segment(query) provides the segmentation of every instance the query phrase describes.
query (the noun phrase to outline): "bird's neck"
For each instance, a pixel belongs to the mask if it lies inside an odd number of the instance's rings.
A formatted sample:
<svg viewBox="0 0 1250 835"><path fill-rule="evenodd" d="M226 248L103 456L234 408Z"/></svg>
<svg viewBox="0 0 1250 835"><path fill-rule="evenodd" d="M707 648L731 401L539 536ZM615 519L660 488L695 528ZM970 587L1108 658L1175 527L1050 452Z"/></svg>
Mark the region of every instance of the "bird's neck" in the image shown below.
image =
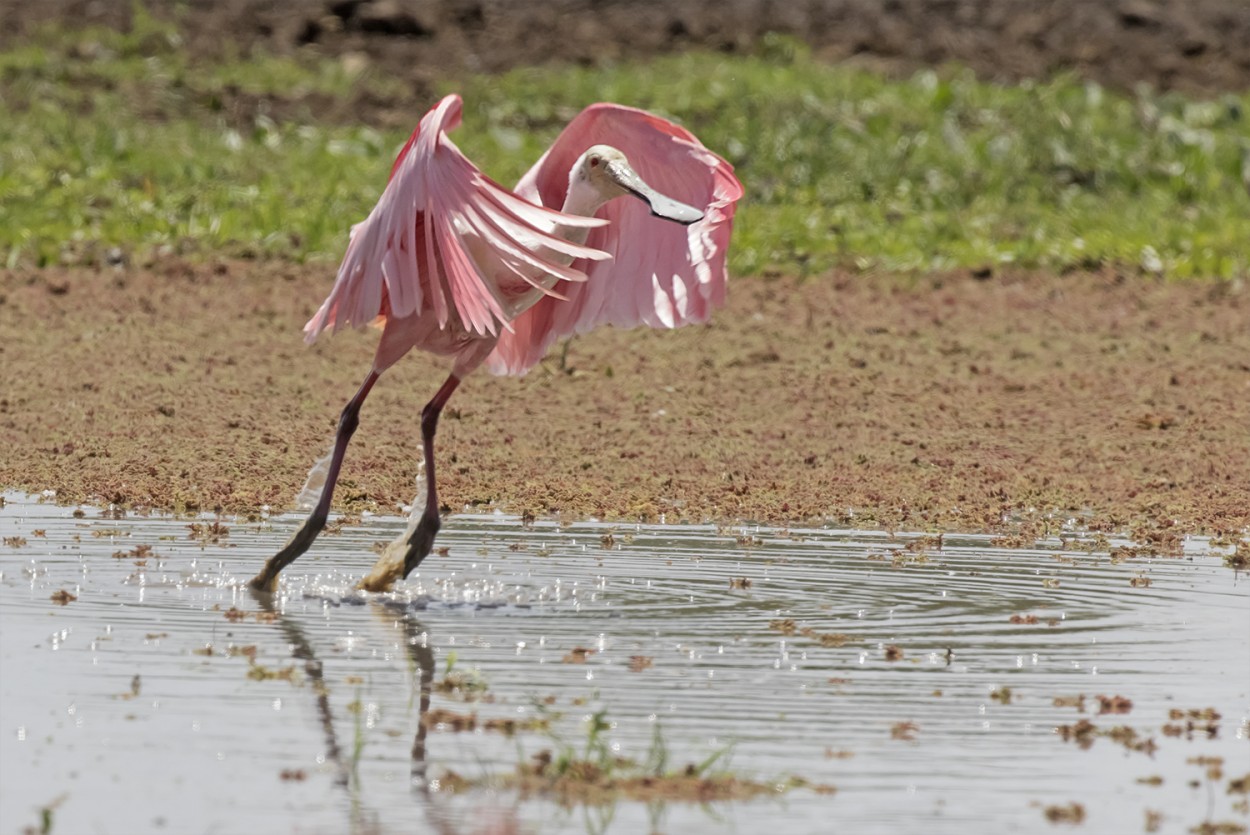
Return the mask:
<svg viewBox="0 0 1250 835"><path fill-rule="evenodd" d="M566 214L588 217L594 215L597 210L612 198L601 193L587 182L571 177L568 191L561 211ZM509 318L515 318L542 298L542 292L527 284L518 284L514 287L507 288L502 294L504 308ZM551 233L579 245L585 245L590 229L583 227L568 226L556 223ZM543 259L567 267L574 260L572 256L541 246L536 253ZM559 281L557 277L536 270L532 280L547 290L552 290Z"/></svg>
<svg viewBox="0 0 1250 835"><path fill-rule="evenodd" d="M571 177L568 191L561 211L566 214L588 217L592 216L611 199L586 181ZM576 244L585 244L590 229L582 227L572 227L557 225L555 233ZM567 263L573 259L568 259Z"/></svg>
<svg viewBox="0 0 1250 835"><path fill-rule="evenodd" d="M585 181L570 176L570 185L561 211L566 214L588 217L593 216L610 198L605 196ZM552 230L553 234L575 244L584 245L587 241L590 229L580 226L570 226L557 223ZM572 256L543 247L541 252L543 258L567 267L574 260ZM549 274L538 278L538 282L545 288L550 289L558 283L558 278ZM532 301L525 299L531 304L538 299L534 297Z"/></svg>

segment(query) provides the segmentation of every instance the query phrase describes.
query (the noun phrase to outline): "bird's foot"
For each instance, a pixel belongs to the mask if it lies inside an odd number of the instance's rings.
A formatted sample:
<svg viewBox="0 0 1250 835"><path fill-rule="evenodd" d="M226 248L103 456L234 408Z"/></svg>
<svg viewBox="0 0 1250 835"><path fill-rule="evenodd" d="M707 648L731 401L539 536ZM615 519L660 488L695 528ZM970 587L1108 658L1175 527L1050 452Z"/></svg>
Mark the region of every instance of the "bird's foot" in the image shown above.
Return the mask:
<svg viewBox="0 0 1250 835"><path fill-rule="evenodd" d="M267 594L271 594L277 591L277 574L269 575L264 571L262 571L247 583L248 588L255 592Z"/></svg>
<svg viewBox="0 0 1250 835"><path fill-rule="evenodd" d="M309 517L301 528L295 532L283 548L266 562L262 569L247 585L254 591L269 593L276 593L278 577L283 569L308 550L311 545L326 523L326 509L319 508Z"/></svg>
<svg viewBox="0 0 1250 835"><path fill-rule="evenodd" d="M391 543L379 558L371 570L355 587L359 590L373 592L384 592L392 590L394 583L403 577L403 562L396 543Z"/></svg>
<svg viewBox="0 0 1250 835"><path fill-rule="evenodd" d="M441 527L441 521L437 511L423 515L419 524L408 540L408 547L404 557L403 574L405 578L431 553L436 536Z"/></svg>
<svg viewBox="0 0 1250 835"><path fill-rule="evenodd" d="M441 524L439 517L435 514L422 516L410 535L406 532L387 545L373 567L357 585L356 589L373 592L390 591L398 580L406 578L432 550L434 541Z"/></svg>

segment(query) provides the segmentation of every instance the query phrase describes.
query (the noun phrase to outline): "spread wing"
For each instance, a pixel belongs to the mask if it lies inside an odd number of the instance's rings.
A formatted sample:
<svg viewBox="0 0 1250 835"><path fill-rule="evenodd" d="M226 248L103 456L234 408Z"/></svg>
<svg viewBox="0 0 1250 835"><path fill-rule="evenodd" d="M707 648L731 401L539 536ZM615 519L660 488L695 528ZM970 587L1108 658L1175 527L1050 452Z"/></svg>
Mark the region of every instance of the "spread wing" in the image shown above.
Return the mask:
<svg viewBox="0 0 1250 835"><path fill-rule="evenodd" d="M561 286L562 299L548 294L514 320L512 328L503 334L486 363L494 374L523 374L539 361L555 339L606 324L629 328L642 324L667 328L706 321L713 309L724 303L727 278L725 262L736 202L744 192L729 163L703 146L689 131L648 112L604 102L587 108L569 124L549 150L518 183L517 194L546 206L562 206L570 171L581 154L593 144L607 144L622 150L644 181L668 196L704 210L705 218L687 227L651 216L644 202L626 197L611 201L597 214L610 223L590 231L586 246L611 254L611 261L593 262L579 258L571 266L586 273L588 281Z"/></svg>
<svg viewBox="0 0 1250 835"><path fill-rule="evenodd" d="M509 326L496 287L499 277L516 276L534 285L536 278L550 273L570 282L584 282L584 269L564 266L539 255L543 247L587 263L608 257L605 253L572 243L551 233L555 225L589 227L604 225L602 220L567 215L530 203L488 178L464 156L446 134L461 122L462 99L449 94L424 116L393 164L389 183L368 218L352 228L349 244L331 292L304 329L310 343L324 330L367 325L382 317L404 318L416 314L434 314L441 329L454 317L471 333L494 334Z"/></svg>

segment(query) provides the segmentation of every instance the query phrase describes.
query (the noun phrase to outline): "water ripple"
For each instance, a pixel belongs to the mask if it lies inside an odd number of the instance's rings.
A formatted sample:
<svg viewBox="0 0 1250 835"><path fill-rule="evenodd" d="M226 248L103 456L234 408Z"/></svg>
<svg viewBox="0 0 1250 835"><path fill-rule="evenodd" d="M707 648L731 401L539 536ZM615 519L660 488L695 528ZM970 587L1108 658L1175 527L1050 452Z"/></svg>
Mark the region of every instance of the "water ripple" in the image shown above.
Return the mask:
<svg viewBox="0 0 1250 835"><path fill-rule="evenodd" d="M601 709L612 723L606 739L622 755L645 759L658 722L673 764L697 761L732 742L734 770L763 779L794 774L838 787L834 798L807 792L720 809L621 803L610 812L609 831L688 831L731 826L741 831L999 832L1047 830L1043 807L1079 801L1096 831L1140 831L1145 809L1163 810L1175 832L1206 818L1245 820L1220 783L1209 788L1193 757L1225 757L1230 778L1245 766L1250 699L1250 592L1207 542L1190 541L1183 559L1112 560L1106 543L1071 535L1027 549L998 548L990 537L897 535L867 531L522 523L507 517L462 516L446 521L436 554L394 594L365 596L352 588L374 559L373 545L398 535L402 521L374 518L324 539L289 570L276 605L267 610L240 585L301 521L287 516L250 523L227 519L215 542L192 539L191 520L84 513L11 495L0 515L0 534L26 540L0 551L0 819L35 826L41 808L58 800L55 831L411 831L414 816L445 832L471 828L483 797L442 799L410 788L414 768L421 785L448 769L473 777L508 771L539 749L586 744L582 719ZM419 681L452 669L480 676L491 699L469 703L436 691L434 707L500 718L548 717L551 733L431 732L412 752L420 716ZM516 806L523 820L544 832L599 830L582 814L530 799ZM1085 750L1056 731L1085 718L1103 731L1126 726L1157 746L1151 755L1102 736ZM1169 711L1206 708L1220 712L1217 736L1188 733ZM1129 712L1099 715L1101 696L1131 699ZM63 607L49 599L62 589L77 598ZM494 795L485 802L512 809L516 800Z"/></svg>

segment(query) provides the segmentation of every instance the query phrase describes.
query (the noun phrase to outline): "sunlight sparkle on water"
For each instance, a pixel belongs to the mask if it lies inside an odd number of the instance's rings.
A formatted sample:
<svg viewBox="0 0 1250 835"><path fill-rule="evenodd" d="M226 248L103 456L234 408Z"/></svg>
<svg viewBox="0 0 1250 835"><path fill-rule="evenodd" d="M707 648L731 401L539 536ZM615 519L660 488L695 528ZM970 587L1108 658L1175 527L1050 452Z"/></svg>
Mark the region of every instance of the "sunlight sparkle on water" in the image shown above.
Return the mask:
<svg viewBox="0 0 1250 835"><path fill-rule="evenodd" d="M608 831L705 831L725 816L739 831L949 833L1049 830L1044 807L1079 802L1096 831L1140 831L1144 809L1164 809L1181 832L1208 819L1247 822L1221 784L1208 787L1190 760L1224 756L1230 780L1245 759L1250 681L1243 640L1250 628L1250 587L1200 540L1185 541L1185 558L1112 561L1106 551L1083 551L1079 529L1067 525L1063 539L1015 550L993 547L988 537L950 535L922 561L892 564L887 555L922 537L857 531L659 526L533 523L498 515L450 517L438 539L449 554L432 558L394 593L364 596L351 588L373 561L372 544L397 537L405 520L376 517L324 539L287 572L279 597L267 609L238 584L287 538L299 519L227 520L229 539L210 544L189 538L187 519L124 516L125 549L150 544L148 557L120 557L117 516L7 495L0 532L29 541L0 576L0 666L23 674L0 676L0 728L15 744L0 747L0 818L35 827L42 807L57 802L54 831L237 831L349 831L365 819L379 833L410 831L413 816L469 824L484 794L449 791L448 774L474 779L511 773L542 749L586 748L588 717L603 716L603 750L645 760L658 733L674 770L733 746L728 766L780 788L785 800L755 799L723 808L617 801ZM516 804L525 825L546 832L585 832L587 817L533 797ZM417 747L422 676L433 684L429 708L449 712ZM1172 711L1218 716L1216 733L1183 733ZM482 728L491 719L546 722L510 735ZM790 786L790 776L838 787L836 796ZM1071 736L1083 719L1095 728L1087 746ZM478 730L456 733L450 727L471 713ZM106 758L107 770L80 767Z"/></svg>

